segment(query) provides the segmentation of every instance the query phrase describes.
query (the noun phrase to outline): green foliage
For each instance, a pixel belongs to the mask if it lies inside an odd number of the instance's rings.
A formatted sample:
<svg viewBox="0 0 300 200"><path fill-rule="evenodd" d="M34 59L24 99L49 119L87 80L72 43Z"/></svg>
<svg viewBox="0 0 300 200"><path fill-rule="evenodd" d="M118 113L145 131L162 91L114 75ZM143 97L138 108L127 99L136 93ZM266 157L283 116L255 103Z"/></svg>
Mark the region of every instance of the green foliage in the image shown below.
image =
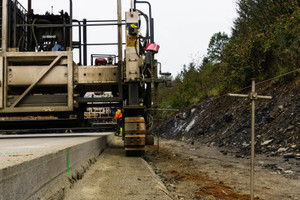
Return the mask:
<svg viewBox="0 0 300 200"><path fill-rule="evenodd" d="M237 10L239 17L235 20L231 38L224 33L219 32L213 35L210 41L207 55L204 57L200 66L192 63L184 67L180 74L173 80L174 88L169 88L161 87L159 93L161 106L165 108L182 108L196 103L202 98L216 96L227 92L234 91L250 84L252 77L262 81L290 71L300 67L300 12L298 0L237 0L238 9ZM287 78L293 78L293 75Z"/></svg>
<svg viewBox="0 0 300 200"><path fill-rule="evenodd" d="M206 63L211 62L215 62L213 63L220 62L221 62L223 58L223 50L225 46L229 41L229 36L225 33L217 32L219 33L215 33L210 40L210 42L207 51L208 51L207 55L208 56L203 59L208 59L206 62Z"/></svg>
<svg viewBox="0 0 300 200"><path fill-rule="evenodd" d="M281 68L285 68L289 71L299 67L299 44L300 40L299 35L299 4L297 0L264 0L239 0L238 3L239 8L238 9L239 17L236 19L231 40L226 47L224 51L224 59L221 61L228 64L228 68L225 75L228 76L228 84L234 85L239 84L245 85L249 84L251 78L256 78L260 80L273 77L280 74Z"/></svg>

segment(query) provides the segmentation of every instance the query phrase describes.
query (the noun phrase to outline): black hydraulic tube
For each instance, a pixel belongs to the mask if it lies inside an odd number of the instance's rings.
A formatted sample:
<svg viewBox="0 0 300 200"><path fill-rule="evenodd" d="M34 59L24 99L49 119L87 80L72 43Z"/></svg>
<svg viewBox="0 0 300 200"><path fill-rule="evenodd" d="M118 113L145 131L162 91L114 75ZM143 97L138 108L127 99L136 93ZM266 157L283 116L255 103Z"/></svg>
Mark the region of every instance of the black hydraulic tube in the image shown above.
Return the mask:
<svg viewBox="0 0 300 200"><path fill-rule="evenodd" d="M146 33L147 43L149 43L149 34L150 36L149 31L149 19L147 15L141 11L137 9L136 9L143 17L144 15L145 21L146 19L147 28Z"/></svg>
<svg viewBox="0 0 300 200"><path fill-rule="evenodd" d="M87 64L87 32L86 19L83 19L83 65L86 66Z"/></svg>
<svg viewBox="0 0 300 200"><path fill-rule="evenodd" d="M81 36L82 38L81 31L81 24L79 20L72 20L73 22L77 22L79 26L79 62L81 66L82 64L82 46L81 48L82 44L82 40Z"/></svg>
<svg viewBox="0 0 300 200"><path fill-rule="evenodd" d="M140 1L134 0L134 9L136 9L136 4L147 4L149 8L150 28L150 35L151 33L150 37L151 43L154 43L154 21L152 17L152 8L150 3L146 1Z"/></svg>
<svg viewBox="0 0 300 200"><path fill-rule="evenodd" d="M149 8L149 17L152 18L152 9L151 4L147 1L139 1L135 0L134 2L134 6L136 10L136 4L139 4L137 3L142 4L147 4Z"/></svg>
<svg viewBox="0 0 300 200"><path fill-rule="evenodd" d="M151 34L150 38L152 43L154 43L154 20L152 17L150 20L150 36Z"/></svg>

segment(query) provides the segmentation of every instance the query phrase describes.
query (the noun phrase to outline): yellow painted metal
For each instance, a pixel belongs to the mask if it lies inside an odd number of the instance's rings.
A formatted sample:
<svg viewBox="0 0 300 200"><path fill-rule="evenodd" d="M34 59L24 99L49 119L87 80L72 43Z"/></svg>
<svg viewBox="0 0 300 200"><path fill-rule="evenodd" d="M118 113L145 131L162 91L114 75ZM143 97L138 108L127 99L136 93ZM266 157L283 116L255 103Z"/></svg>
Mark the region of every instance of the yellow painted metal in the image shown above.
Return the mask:
<svg viewBox="0 0 300 200"><path fill-rule="evenodd" d="M0 102L0 113L47 112L55 112L72 111L74 103L73 97L74 83L74 74L73 53L70 51L63 51L61 52L1 52L0 59L2 66L0 65L4 79L0 87L1 93ZM67 97L65 105L58 105L40 106L36 105L24 106L18 106L21 101L28 96L33 89L37 86L41 86L44 85L50 86L53 85L66 85L67 89ZM27 87L25 91L12 103L7 95L12 86L20 86Z"/></svg>
<svg viewBox="0 0 300 200"><path fill-rule="evenodd" d="M79 66L78 69L78 84L117 84L118 82L118 66L111 65L108 66Z"/></svg>
<svg viewBox="0 0 300 200"><path fill-rule="evenodd" d="M145 135L125 135L125 144L126 148L128 146L145 146Z"/></svg>

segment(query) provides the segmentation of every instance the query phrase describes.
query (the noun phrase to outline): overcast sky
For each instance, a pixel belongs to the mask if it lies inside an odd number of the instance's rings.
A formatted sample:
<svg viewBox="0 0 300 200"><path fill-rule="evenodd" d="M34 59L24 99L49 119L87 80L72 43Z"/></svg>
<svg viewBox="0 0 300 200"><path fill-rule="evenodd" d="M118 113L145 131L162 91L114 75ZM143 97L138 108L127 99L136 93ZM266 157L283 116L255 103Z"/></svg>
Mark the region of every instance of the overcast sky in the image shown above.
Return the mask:
<svg viewBox="0 0 300 200"><path fill-rule="evenodd" d="M207 47L210 39L213 34L220 31L225 32L230 35L233 21L237 16L236 11L236 0L188 0L182 1L176 0L148 0L152 5L153 15L155 22L155 42L161 46L160 53L155 57L162 63L163 71L170 71L174 76L183 69L183 65L195 60L199 59L206 54ZM84 18L91 19L117 19L117 0L73 0L73 18L80 20ZM56 14L63 9L69 11L69 0L32 0L32 6L36 14L37 13L43 14L47 11L51 12L51 6L53 6L53 13ZM114 27L108 27L106 28L88 28L88 43L109 42L117 42L117 29ZM107 47L90 48L89 54L94 53L117 54L117 48L109 46ZM124 11L128 11L130 4L130 0L122 0L123 8L123 19L124 17ZM24 6L27 9L27 0L19 0ZM147 13L148 8L140 5L138 7ZM77 30L74 28L74 40L77 40ZM78 61L76 51L74 60Z"/></svg>

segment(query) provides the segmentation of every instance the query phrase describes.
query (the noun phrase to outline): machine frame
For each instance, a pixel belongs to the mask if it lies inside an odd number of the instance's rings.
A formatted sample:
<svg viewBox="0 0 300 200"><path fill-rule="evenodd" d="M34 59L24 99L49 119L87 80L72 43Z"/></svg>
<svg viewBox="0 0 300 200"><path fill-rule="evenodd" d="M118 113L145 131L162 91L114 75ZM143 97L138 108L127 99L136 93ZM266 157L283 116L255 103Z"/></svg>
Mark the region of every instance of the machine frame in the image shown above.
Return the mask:
<svg viewBox="0 0 300 200"><path fill-rule="evenodd" d="M72 18L73 13L72 8L73 4L70 0L70 15L61 13L69 22L65 21L61 24L44 22L47 15L43 16L42 23L36 23L36 19L32 20L31 0L28 0L28 10L21 20L17 20L18 9L16 0L2 0L2 48L0 54L0 116L53 115L66 118L76 115L76 123L87 126L84 122L84 111L90 102L105 106L114 106L122 108L125 123L123 138L126 152L144 151L144 147L149 140L152 144L150 123L151 119L150 114L156 104L155 100L158 84L164 82L158 78L157 70L159 63L155 58L156 52L148 48L148 43L157 47L154 41L154 22L150 3L146 1L131 1L131 9L125 13L126 19L122 20L121 0L117 0L118 6L117 20L76 20ZM118 26L118 43L105 43L87 44L87 26ZM107 55L118 61L107 65L93 66L93 59L100 54L91 54L91 66L87 66L87 49L88 45L118 45L118 55ZM63 51L48 51L40 52L38 44L43 44L37 38L57 38L53 35L41 35L37 37L35 31L47 28L59 31L61 37L70 41L62 43ZM111 91L114 97L96 98L85 98L86 92L106 92ZM140 31L141 15L145 18L147 25L146 37L141 35ZM137 9L137 4L146 4L150 7L148 15ZM73 27L79 27L79 41L72 41ZM79 64L74 63L72 49L79 48ZM125 31L126 43L123 43L123 31ZM34 52L32 45L33 41L36 46ZM20 29L23 35L16 35ZM13 33L14 37L9 37L9 32ZM123 56L123 46L125 46L125 53ZM20 48L21 41L25 44ZM56 18L49 15L49 19ZM44 44L50 45L49 41Z"/></svg>

